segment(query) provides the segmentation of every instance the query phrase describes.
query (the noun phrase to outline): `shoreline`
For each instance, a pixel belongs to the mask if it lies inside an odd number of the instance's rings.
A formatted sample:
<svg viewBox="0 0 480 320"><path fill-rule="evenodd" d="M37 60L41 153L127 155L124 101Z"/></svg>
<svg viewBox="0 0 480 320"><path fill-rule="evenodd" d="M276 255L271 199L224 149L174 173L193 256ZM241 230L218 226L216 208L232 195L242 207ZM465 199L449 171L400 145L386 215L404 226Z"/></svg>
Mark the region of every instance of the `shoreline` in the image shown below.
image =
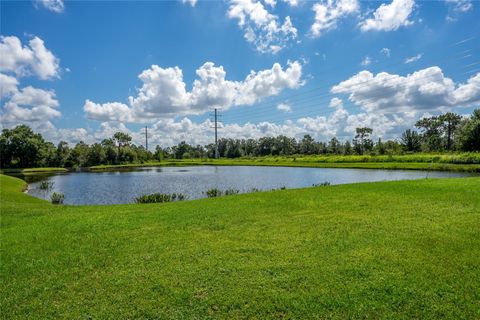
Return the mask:
<svg viewBox="0 0 480 320"><path fill-rule="evenodd" d="M96 172L107 171L125 170L146 167L204 166L254 166L293 167L321 168L367 169L394 170L409 170L432 171L467 172L476 173L480 173L480 164L464 164L442 163L410 162L337 162L290 161L288 162L272 161L238 161L221 160L217 161L188 161L149 163L137 164L115 165L105 165L86 168L86 171Z"/></svg>

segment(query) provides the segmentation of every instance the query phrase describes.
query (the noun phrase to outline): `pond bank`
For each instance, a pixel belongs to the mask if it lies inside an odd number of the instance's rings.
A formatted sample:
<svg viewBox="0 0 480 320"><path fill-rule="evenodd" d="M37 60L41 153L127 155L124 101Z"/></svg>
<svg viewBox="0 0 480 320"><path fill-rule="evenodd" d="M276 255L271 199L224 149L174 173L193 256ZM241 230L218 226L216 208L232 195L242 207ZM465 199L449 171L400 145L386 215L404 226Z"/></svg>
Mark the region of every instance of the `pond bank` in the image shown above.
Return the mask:
<svg viewBox="0 0 480 320"><path fill-rule="evenodd" d="M423 170L442 171L465 172L475 172L480 173L480 164L433 163L423 162L322 162L294 160L285 161L279 160L237 160L221 159L217 160L210 159L206 160L183 160L143 163L141 164L105 165L88 167L89 171L103 171L144 167L157 167L180 166L267 166L290 167L332 168L374 169L399 170Z"/></svg>
<svg viewBox="0 0 480 320"><path fill-rule="evenodd" d="M26 182L0 175L2 218L2 285L0 289L3 317L13 319L83 318L158 318L275 319L279 317L295 319L328 318L367 318L475 319L480 311L478 300L480 253L480 178L440 179L367 183L257 193L219 198L160 204L101 206L55 206L20 192Z"/></svg>

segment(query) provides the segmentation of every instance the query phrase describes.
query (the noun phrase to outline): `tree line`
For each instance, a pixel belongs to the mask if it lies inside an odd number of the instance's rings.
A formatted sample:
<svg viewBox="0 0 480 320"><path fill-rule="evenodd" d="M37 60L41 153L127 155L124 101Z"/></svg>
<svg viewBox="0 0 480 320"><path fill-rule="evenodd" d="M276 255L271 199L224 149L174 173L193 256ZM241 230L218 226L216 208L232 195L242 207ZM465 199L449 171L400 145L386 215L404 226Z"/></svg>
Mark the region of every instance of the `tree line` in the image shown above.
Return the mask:
<svg viewBox="0 0 480 320"><path fill-rule="evenodd" d="M368 127L356 128L355 138L343 142L335 137L326 142L317 141L307 134L299 140L282 135L275 137L264 137L257 139L231 139L223 138L218 140L218 150L221 157L229 158L292 155L309 155L332 154L338 155L367 154L377 155L428 152L480 151L480 109L476 109L468 118L451 112L436 116L422 118L416 122L415 127L419 130L409 129L403 132L399 140L372 141L373 129ZM153 153L142 146L132 143L132 138L128 133L118 132L99 143L87 144L81 141L71 148L64 140L55 145L51 142L45 141L41 134L33 132L27 125L20 125L12 129L3 129L0 138L0 168L55 167L85 167L99 165L138 163L168 159L215 158L215 144L193 146L184 141L175 146L163 148L157 145Z"/></svg>

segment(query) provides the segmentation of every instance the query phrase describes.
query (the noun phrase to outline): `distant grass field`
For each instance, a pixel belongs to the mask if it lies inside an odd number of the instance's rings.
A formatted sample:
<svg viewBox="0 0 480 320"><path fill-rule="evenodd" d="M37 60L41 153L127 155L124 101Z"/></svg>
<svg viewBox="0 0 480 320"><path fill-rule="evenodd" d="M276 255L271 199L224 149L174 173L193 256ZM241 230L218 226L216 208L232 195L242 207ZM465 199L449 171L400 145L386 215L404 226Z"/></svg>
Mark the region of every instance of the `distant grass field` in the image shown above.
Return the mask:
<svg viewBox="0 0 480 320"><path fill-rule="evenodd" d="M1 318L10 319L323 319L385 318L390 319L480 319L480 178L436 179L357 184L255 193L228 197L162 204L99 206L55 206L22 193L25 183L15 178L0 175L1 233L1 278L0 292Z"/></svg>
<svg viewBox="0 0 480 320"><path fill-rule="evenodd" d="M135 167L142 166L182 166L205 165L236 165L275 166L310 167L341 168L387 169L424 170L454 171L471 172L480 172L480 153L462 153L460 154L420 154L389 156L337 156L333 155L327 156L280 156L258 157L250 158L246 157L231 159L224 158L220 159L190 159L174 160L170 159L159 162L149 162L141 164L107 165L103 165L90 167L93 171Z"/></svg>
<svg viewBox="0 0 480 320"><path fill-rule="evenodd" d="M39 168L9 169L3 169L2 168L1 173L12 174L18 173L19 174L28 174L45 173L64 172L69 171L65 168L57 167L41 167L43 168Z"/></svg>

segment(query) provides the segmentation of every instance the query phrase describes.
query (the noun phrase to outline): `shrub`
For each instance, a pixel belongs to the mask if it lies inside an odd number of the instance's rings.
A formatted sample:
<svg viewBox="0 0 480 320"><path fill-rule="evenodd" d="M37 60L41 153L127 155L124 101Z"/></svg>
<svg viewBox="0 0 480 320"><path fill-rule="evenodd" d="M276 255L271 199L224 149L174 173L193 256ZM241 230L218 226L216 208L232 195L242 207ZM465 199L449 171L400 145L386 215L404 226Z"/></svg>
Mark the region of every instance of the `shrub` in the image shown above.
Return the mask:
<svg viewBox="0 0 480 320"><path fill-rule="evenodd" d="M39 188L42 190L48 190L52 189L53 185L53 182L51 182L44 180L46 181L42 181L39 185Z"/></svg>
<svg viewBox="0 0 480 320"><path fill-rule="evenodd" d="M208 190L204 193L210 198L215 197L219 197L223 195L223 192L219 189L217 188L213 188Z"/></svg>
<svg viewBox="0 0 480 320"><path fill-rule="evenodd" d="M226 190L225 190L224 194L227 196L230 195L234 195L239 194L240 191L237 189L230 188Z"/></svg>
<svg viewBox="0 0 480 320"><path fill-rule="evenodd" d="M332 184L331 183L327 181L324 182L316 184L311 185L314 187L328 186Z"/></svg>
<svg viewBox="0 0 480 320"><path fill-rule="evenodd" d="M54 204L63 204L64 200L64 194L60 193L58 193L54 192L51 196L51 203Z"/></svg>
<svg viewBox="0 0 480 320"><path fill-rule="evenodd" d="M182 201L186 199L187 198L185 194L179 193L168 194L158 193L152 193L154 194L143 195L135 199L136 204L137 203L160 203L178 201Z"/></svg>

